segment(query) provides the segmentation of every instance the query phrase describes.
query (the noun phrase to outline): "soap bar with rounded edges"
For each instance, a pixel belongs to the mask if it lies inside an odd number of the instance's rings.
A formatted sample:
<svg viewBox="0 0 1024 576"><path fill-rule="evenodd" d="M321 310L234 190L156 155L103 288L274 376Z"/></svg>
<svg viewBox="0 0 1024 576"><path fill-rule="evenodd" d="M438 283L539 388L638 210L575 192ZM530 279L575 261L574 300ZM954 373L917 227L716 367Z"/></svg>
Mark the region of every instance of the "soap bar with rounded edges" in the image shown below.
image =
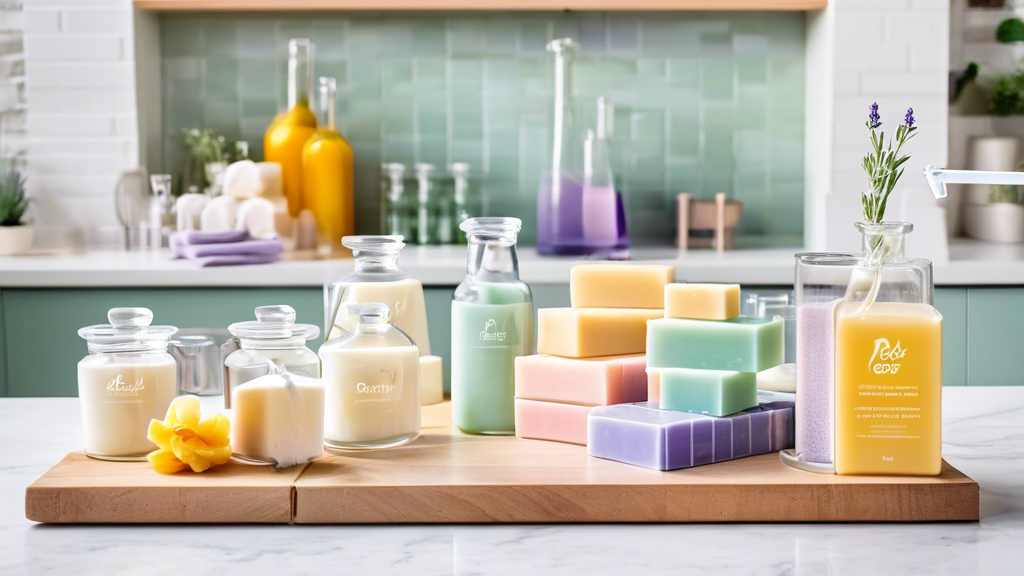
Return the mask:
<svg viewBox="0 0 1024 576"><path fill-rule="evenodd" d="M665 286L674 281L675 270L673 266L665 265L644 265L617 263L588 263L575 265L570 271L570 299L572 308L638 308L661 309L665 308Z"/></svg>
<svg viewBox="0 0 1024 576"><path fill-rule="evenodd" d="M631 355L588 358L568 358L540 354L528 356L523 356L515 358L515 398L591 406L643 401L647 399L647 388L646 361L643 355Z"/></svg>
<svg viewBox="0 0 1024 576"><path fill-rule="evenodd" d="M647 341L647 321L665 316L663 310L652 309L598 308L544 308L538 310L538 353L577 358L644 353Z"/></svg>

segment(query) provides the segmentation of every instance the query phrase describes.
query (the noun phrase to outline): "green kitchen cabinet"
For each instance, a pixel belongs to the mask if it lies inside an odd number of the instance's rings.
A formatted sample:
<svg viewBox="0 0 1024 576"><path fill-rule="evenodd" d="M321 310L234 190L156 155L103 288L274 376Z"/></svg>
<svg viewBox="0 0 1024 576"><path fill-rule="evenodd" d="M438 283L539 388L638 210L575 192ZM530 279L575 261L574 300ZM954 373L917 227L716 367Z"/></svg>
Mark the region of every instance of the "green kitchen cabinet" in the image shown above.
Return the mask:
<svg viewBox="0 0 1024 576"><path fill-rule="evenodd" d="M969 340L967 370L967 381L969 386L1024 385L1024 344L1024 289L1011 287L972 287L967 290L968 325L967 330Z"/></svg>
<svg viewBox="0 0 1024 576"><path fill-rule="evenodd" d="M942 349L943 359L943 385L950 386L963 386L967 384L968 339L967 334L967 289L960 287L940 287L935 289L935 307L943 315L943 345Z"/></svg>

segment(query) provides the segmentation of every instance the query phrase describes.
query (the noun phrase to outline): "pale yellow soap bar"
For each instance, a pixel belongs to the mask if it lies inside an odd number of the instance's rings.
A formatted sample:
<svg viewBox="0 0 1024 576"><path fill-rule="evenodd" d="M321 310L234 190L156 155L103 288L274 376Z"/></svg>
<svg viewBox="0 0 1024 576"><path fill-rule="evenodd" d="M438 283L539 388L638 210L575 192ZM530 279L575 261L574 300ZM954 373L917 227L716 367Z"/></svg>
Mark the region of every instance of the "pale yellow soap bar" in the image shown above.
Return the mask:
<svg viewBox="0 0 1024 576"><path fill-rule="evenodd" d="M547 308L538 310L538 353L575 358L645 353L647 321L664 317L664 311L658 309L586 308Z"/></svg>
<svg viewBox="0 0 1024 576"><path fill-rule="evenodd" d="M663 309L665 305L665 286L674 282L675 266L659 265L606 264L580 264L573 267L570 274L570 285L571 307L576 308L630 308Z"/></svg>
<svg viewBox="0 0 1024 576"><path fill-rule="evenodd" d="M420 357L420 385L421 405L425 406L439 403L444 400L443 381L442 358L437 356L428 355Z"/></svg>
<svg viewBox="0 0 1024 576"><path fill-rule="evenodd" d="M714 284L680 283L665 286L665 310L667 318L674 318L704 320L728 320L739 316L740 300L740 286L736 284Z"/></svg>

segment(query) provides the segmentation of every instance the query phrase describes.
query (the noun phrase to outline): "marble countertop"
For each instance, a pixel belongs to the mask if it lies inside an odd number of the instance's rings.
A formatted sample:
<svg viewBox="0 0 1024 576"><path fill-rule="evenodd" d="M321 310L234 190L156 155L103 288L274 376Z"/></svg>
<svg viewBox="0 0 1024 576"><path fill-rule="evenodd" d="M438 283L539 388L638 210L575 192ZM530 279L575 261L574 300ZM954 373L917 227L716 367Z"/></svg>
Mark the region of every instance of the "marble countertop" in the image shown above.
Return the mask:
<svg viewBox="0 0 1024 576"><path fill-rule="evenodd" d="M354 267L351 259L318 260L309 255L291 253L284 261L268 265L200 268L184 260L172 260L168 253L112 251L83 252L47 251L26 256L0 257L0 288L39 287L162 287L321 286L348 275ZM750 285L792 285L794 278L794 254L805 250L793 248L737 249L720 255L710 250L679 251L671 247L641 247L633 250L633 261L676 265L677 280L695 282L729 282ZM937 285L1024 285L1024 244L998 244L959 239L950 244L949 261L934 263L934 278ZM403 250L398 264L404 271L427 285L454 286L463 280L466 263L466 248L461 246L429 247L410 246ZM524 247L519 250L521 278L529 284L563 284L568 282L569 269L581 260L571 257L541 257L534 248Z"/></svg>
<svg viewBox="0 0 1024 576"><path fill-rule="evenodd" d="M959 576L1021 573L1024 557L1024 387L944 389L944 457L981 484L981 522L975 523L895 524L612 525L412 526L45 526L24 519L24 488L68 452L80 448L81 427L77 399L0 399L0 558L0 574L186 574L251 575L316 574L337 566L352 574L547 574L566 573L611 574L627 569L636 574L672 573L813 575L836 574L947 574Z"/></svg>

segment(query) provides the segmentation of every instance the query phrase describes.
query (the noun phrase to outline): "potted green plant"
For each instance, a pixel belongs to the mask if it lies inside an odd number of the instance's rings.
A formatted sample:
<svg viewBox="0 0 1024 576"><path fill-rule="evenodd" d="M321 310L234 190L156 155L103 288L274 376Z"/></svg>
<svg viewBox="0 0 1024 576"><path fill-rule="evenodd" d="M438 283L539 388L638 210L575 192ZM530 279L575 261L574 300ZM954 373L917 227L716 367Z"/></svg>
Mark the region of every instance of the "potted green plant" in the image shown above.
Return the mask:
<svg viewBox="0 0 1024 576"><path fill-rule="evenodd" d="M4 256L28 253L31 249L32 243L32 228L26 220L28 201L25 194L25 179L19 171L12 167L2 167L0 171L0 255Z"/></svg>
<svg viewBox="0 0 1024 576"><path fill-rule="evenodd" d="M227 165L229 158L225 151L226 141L224 136L218 135L211 129L199 129L193 128L182 130L182 156L183 160L179 170L178 181L174 194L177 196L190 191L191 187L195 187L197 192L203 192L215 185L217 176L222 174Z"/></svg>

